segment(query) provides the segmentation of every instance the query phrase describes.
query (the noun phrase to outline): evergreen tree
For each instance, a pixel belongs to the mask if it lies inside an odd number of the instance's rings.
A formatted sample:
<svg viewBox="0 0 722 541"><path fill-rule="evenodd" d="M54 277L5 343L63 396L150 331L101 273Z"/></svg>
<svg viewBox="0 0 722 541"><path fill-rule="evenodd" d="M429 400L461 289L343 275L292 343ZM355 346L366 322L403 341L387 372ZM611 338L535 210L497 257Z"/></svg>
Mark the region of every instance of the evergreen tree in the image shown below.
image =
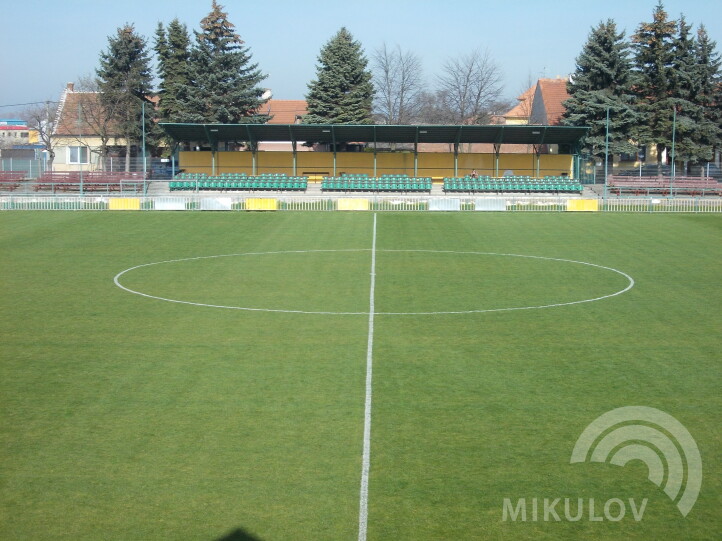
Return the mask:
<svg viewBox="0 0 722 541"><path fill-rule="evenodd" d="M697 32L697 37L695 45L695 54L699 91L697 102L703 109L704 118L708 123L708 131L702 135L702 142L711 146L717 153L716 158L719 159L719 151L722 144L722 74L720 70L722 63L720 56L716 49L716 43L710 39L704 26L700 25Z"/></svg>
<svg viewBox="0 0 722 541"><path fill-rule="evenodd" d="M586 140L586 144L591 154L598 157L605 156L605 148L607 121L607 109L609 109L609 154L636 152L636 148L630 141L633 131L639 120L638 115L633 105L633 96L630 89L631 81L631 62L629 58L629 45L624 38L624 32L617 33L615 21L609 19L592 29L580 55L576 60L576 70L567 86L570 97L565 103L564 124L576 126L590 126L591 130Z"/></svg>
<svg viewBox="0 0 722 541"><path fill-rule="evenodd" d="M678 22L677 34L674 40L674 57L670 72L672 82L674 109L676 120L675 153L674 159L685 163L684 173L686 173L686 164L712 159L712 146L709 142L715 131L714 127L704 114L704 107L701 103L701 89L702 83L701 72L697 63L697 46L689 25L682 15Z"/></svg>
<svg viewBox="0 0 722 541"><path fill-rule="evenodd" d="M134 27L129 23L117 30L116 36L108 38L108 50L100 53L100 66L96 71L101 103L115 129L116 133L126 141L126 157L130 159L132 144L140 140L142 131L141 120L141 110L143 102L150 103L149 98L152 91L151 83L152 77L145 39L136 33ZM153 106L146 108L146 131L151 134L153 128ZM126 159L126 171L130 166L130 160Z"/></svg>
<svg viewBox="0 0 722 541"><path fill-rule="evenodd" d="M251 53L234 29L222 7L213 0L212 10L201 22L201 32L196 32L196 45L190 53L191 75L191 83L188 89L188 98L182 106L184 121L211 123L264 123L268 118L257 114L258 109L267 100L263 100L264 89L258 86L266 77L258 68L258 64L251 64Z"/></svg>
<svg viewBox="0 0 722 541"><path fill-rule="evenodd" d="M304 118L304 123L325 124L371 124L371 110L374 92L371 72L367 70L367 60L360 45L346 28L341 28L338 33L325 44L318 57L317 76L308 86L309 91L306 97L309 113Z"/></svg>
<svg viewBox="0 0 722 541"><path fill-rule="evenodd" d="M188 94L191 81L189 66L190 52L190 37L186 26L176 18L168 26L167 31L160 22L156 30L155 49L158 60L159 91L158 114L161 121L170 122L182 122L188 117L185 107L189 98Z"/></svg>
<svg viewBox="0 0 722 541"><path fill-rule="evenodd" d="M641 114L641 120L636 131L639 141L644 144L656 146L658 168L661 168L663 151L671 147L674 99L674 79L671 73L674 56L673 38L676 28L676 22L669 19L660 1L655 8L652 22L640 24L632 38L635 55L634 60L636 78L634 88L639 101L638 109Z"/></svg>

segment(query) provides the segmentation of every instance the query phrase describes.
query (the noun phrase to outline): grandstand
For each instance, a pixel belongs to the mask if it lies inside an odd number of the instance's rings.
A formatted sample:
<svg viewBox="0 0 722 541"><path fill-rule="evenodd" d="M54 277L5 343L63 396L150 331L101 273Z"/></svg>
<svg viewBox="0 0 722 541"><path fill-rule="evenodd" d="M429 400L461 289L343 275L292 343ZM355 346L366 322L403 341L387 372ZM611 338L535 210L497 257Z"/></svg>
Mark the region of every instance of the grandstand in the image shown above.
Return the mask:
<svg viewBox="0 0 722 541"><path fill-rule="evenodd" d="M657 194L673 196L682 195L722 195L722 184L712 177L708 176L693 177L683 176L644 176L611 175L607 176L607 187L610 192L617 195L632 194L637 196Z"/></svg>
<svg viewBox="0 0 722 541"><path fill-rule="evenodd" d="M418 178L410 177L404 174L400 175L383 175L377 178L370 177L366 175L345 174L338 177L325 177L322 183L321 190L329 192L391 192L414 193L429 193L432 188L432 180L430 177Z"/></svg>
<svg viewBox="0 0 722 541"><path fill-rule="evenodd" d="M5 191L12 191L16 189L20 186L20 183L26 179L26 173L23 171L0 171L0 190Z"/></svg>
<svg viewBox="0 0 722 541"><path fill-rule="evenodd" d="M495 193L504 192L553 193L580 194L584 188L578 181L562 176L549 176L539 179L528 176L512 176L497 178L488 176L476 177L466 176L462 178L444 178L444 191L448 193L478 193L491 192Z"/></svg>
<svg viewBox="0 0 722 541"><path fill-rule="evenodd" d="M376 125L234 125L212 124L175 124L162 123L161 127L175 140L203 150L180 152L178 167L185 172L216 176L222 173L245 173L249 176L271 173L285 173L291 176L307 176L311 182L351 175L363 175L385 182L401 181L405 178L429 179L440 184L445 177L463 177L464 171L475 169L492 177L501 177L509 170L537 178L558 175L579 179L581 172L579 151L580 142L589 128L550 126L508 126L502 125L446 126L430 125L398 126ZM262 142L290 141L294 150L290 152L258 152L257 147ZM413 152L385 152L378 148L379 144L406 144L413 147ZM504 153L505 146L527 144L532 151L528 154ZM346 144L367 143L365 152L342 152L337 150ZM476 142L488 146L487 153L465 153L460 151ZM246 144L250 150L243 152L220 150L229 142ZM449 151L419 152L419 145L447 146ZM319 145L325 149L312 152L296 152L297 145ZM384 175L403 175L395 179Z"/></svg>
<svg viewBox="0 0 722 541"><path fill-rule="evenodd" d="M145 194L147 187L146 177L143 172L81 171L71 171L55 172L45 171L32 186L36 192L47 191L51 193L64 192L95 192L99 193L126 192Z"/></svg>
<svg viewBox="0 0 722 541"><path fill-rule="evenodd" d="M209 176L203 173L179 173L169 184L170 191L198 190L225 191L305 191L307 186L308 178L300 176L294 176L290 177L284 174L265 174L254 176L249 176L244 173L227 173L213 176Z"/></svg>

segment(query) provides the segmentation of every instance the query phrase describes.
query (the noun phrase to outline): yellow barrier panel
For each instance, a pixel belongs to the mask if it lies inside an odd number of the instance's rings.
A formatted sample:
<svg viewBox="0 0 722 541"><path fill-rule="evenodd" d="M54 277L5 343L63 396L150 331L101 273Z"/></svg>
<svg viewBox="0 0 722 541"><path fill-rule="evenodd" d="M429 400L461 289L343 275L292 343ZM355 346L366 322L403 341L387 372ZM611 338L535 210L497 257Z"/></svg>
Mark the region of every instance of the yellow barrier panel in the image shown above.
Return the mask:
<svg viewBox="0 0 722 541"><path fill-rule="evenodd" d="M568 199L567 202L567 211L580 211L595 212L599 210L599 203L597 199Z"/></svg>
<svg viewBox="0 0 722 541"><path fill-rule="evenodd" d="M109 210L140 210L140 198L110 198L108 202L108 206Z"/></svg>
<svg viewBox="0 0 722 541"><path fill-rule="evenodd" d="M338 201L338 210L369 210L370 204L368 199L356 198L339 198Z"/></svg>
<svg viewBox="0 0 722 541"><path fill-rule="evenodd" d="M246 210L278 210L278 200L271 198L252 198L246 200L246 204L245 206Z"/></svg>

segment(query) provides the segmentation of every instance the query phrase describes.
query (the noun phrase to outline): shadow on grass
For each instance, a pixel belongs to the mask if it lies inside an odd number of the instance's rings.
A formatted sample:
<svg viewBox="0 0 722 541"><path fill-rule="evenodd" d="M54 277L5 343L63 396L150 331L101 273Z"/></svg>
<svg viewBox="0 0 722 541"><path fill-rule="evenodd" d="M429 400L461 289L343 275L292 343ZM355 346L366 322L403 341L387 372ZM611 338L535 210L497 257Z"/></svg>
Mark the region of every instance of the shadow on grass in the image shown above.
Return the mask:
<svg viewBox="0 0 722 541"><path fill-rule="evenodd" d="M237 528L224 536L216 539L213 541L262 541L261 539L255 536L248 533L241 528Z"/></svg>

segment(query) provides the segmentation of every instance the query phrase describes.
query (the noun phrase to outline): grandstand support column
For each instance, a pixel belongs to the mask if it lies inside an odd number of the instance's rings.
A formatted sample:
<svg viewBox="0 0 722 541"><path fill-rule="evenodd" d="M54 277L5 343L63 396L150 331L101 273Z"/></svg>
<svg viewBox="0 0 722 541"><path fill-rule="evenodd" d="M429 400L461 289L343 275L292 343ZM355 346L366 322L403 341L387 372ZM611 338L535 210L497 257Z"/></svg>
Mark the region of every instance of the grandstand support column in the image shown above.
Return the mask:
<svg viewBox="0 0 722 541"><path fill-rule="evenodd" d="M171 152L171 179L175 178L176 172L176 158L178 151L179 146L178 141L174 142L174 146Z"/></svg>
<svg viewBox="0 0 722 541"><path fill-rule="evenodd" d="M250 148L252 155L252 175L255 176L257 171L256 156L256 149L257 145L254 139L250 130L250 125L246 123L245 128L247 136L248 146Z"/></svg>
<svg viewBox="0 0 722 541"><path fill-rule="evenodd" d="M572 178L577 179L581 179L581 157L579 151L576 147L573 150L574 154L572 164Z"/></svg>
<svg viewBox="0 0 722 541"><path fill-rule="evenodd" d="M539 179L540 169L540 153L541 145L533 144L533 166L534 176Z"/></svg>
<svg viewBox="0 0 722 541"><path fill-rule="evenodd" d="M499 166L500 154L501 144L495 143L494 144L495 166L494 171L494 175L495 177L499 177Z"/></svg>
<svg viewBox="0 0 722 541"><path fill-rule="evenodd" d="M454 146L454 177L458 177L458 153L459 143L455 141Z"/></svg>
<svg viewBox="0 0 722 541"><path fill-rule="evenodd" d="M333 149L333 176L336 177L337 175L337 146L335 136L335 131L333 126L331 126L331 133Z"/></svg>
<svg viewBox="0 0 722 541"><path fill-rule="evenodd" d="M377 178L377 140L376 125L374 125L373 128L374 139L373 140L373 174L374 178Z"/></svg>
<svg viewBox="0 0 722 541"><path fill-rule="evenodd" d="M414 178L418 177L418 142L414 142Z"/></svg>
<svg viewBox="0 0 722 541"><path fill-rule="evenodd" d="M293 176L297 176L297 143L295 139L293 139L292 142L292 174Z"/></svg>

